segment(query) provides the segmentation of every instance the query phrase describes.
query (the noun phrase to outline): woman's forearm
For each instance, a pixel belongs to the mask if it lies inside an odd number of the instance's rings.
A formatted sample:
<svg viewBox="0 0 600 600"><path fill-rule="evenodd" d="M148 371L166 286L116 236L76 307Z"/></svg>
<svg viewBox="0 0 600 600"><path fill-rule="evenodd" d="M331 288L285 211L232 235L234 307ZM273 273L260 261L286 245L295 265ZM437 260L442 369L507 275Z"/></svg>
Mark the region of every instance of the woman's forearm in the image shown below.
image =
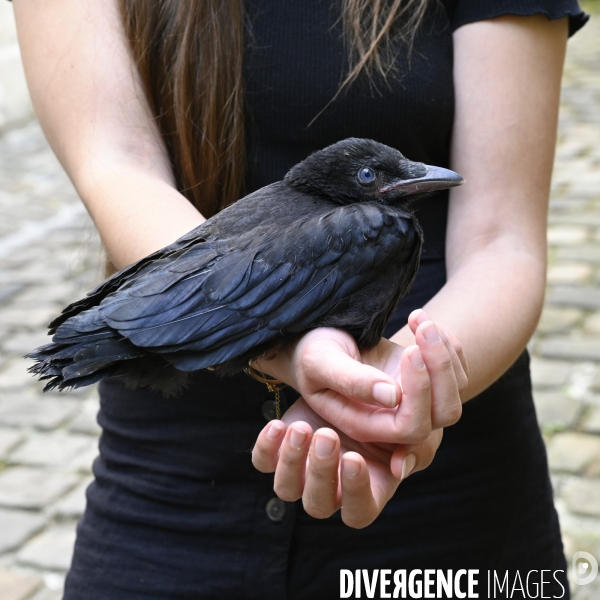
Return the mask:
<svg viewBox="0 0 600 600"><path fill-rule="evenodd" d="M145 95L123 32L117 1L71 0L41 3L30 0L15 0L14 8L23 61L33 104L47 138L96 223L109 256L115 267L121 268L170 243L203 221L203 217L177 190L165 147L145 100Z"/></svg>
<svg viewBox="0 0 600 600"><path fill-rule="evenodd" d="M464 25L454 33L455 122L453 130L451 167L466 179L467 185L451 190L446 248L448 283L425 307L428 314L461 341L469 364L469 384L462 394L463 400L470 399L494 382L517 358L533 332L541 310L545 285L546 239L546 217L555 142L561 76L568 30L566 18L552 21L540 14L529 17L508 16ZM392 338L400 343L412 343L410 333L405 329Z"/></svg>
<svg viewBox="0 0 600 600"><path fill-rule="evenodd" d="M109 258L118 270L171 243L184 234L202 223L205 219L186 198L164 179L134 165L118 164L114 159L107 163L99 161L92 164L76 178L75 184L98 229Z"/></svg>

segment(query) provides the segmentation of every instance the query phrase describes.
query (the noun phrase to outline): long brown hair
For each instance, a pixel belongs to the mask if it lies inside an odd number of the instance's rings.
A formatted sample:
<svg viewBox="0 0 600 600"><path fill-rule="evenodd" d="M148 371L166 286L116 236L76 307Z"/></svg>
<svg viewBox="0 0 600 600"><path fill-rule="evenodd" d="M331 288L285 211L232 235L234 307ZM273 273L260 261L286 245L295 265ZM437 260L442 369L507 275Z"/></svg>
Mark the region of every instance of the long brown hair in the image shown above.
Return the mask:
<svg viewBox="0 0 600 600"><path fill-rule="evenodd" d="M179 190L208 218L239 197L245 174L244 102L243 85L244 13L242 0L119 0L124 26L151 110L156 119L167 148ZM350 84L362 73L370 75L376 71L386 77L394 58L390 50L390 32L409 46L424 15L428 0L341 0L341 16L350 59L350 70L340 87L340 91Z"/></svg>

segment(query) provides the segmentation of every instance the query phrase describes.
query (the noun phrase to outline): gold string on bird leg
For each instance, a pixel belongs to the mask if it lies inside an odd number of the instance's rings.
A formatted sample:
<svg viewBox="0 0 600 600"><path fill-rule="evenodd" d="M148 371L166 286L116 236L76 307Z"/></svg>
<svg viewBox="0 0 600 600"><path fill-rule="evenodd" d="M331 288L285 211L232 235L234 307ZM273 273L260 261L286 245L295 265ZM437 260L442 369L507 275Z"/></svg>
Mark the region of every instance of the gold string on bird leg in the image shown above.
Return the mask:
<svg viewBox="0 0 600 600"><path fill-rule="evenodd" d="M281 404L280 391L287 385L279 379L268 379L259 367L255 368L252 365L253 359L248 359L248 367L244 371L259 382L266 384L268 391L275 395L276 420L280 420L281 416Z"/></svg>

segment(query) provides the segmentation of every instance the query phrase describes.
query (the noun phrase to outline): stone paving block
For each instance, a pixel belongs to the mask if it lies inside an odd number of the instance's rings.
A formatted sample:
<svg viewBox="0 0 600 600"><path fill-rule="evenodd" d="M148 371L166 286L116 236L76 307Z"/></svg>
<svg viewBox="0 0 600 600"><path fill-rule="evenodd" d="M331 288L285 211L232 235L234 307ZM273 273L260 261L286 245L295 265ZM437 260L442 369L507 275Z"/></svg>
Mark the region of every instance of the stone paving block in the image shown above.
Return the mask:
<svg viewBox="0 0 600 600"><path fill-rule="evenodd" d="M548 268L547 279L549 284L585 284L590 280L593 274L594 270L591 265L579 262L563 262L553 264Z"/></svg>
<svg viewBox="0 0 600 600"><path fill-rule="evenodd" d="M99 408L99 402L98 397L84 402L80 411L70 424L70 430L77 433L81 433L96 436L100 434L101 429L97 422L97 415Z"/></svg>
<svg viewBox="0 0 600 600"><path fill-rule="evenodd" d="M600 339L596 337L578 338L572 338L566 337L550 337L539 341L537 348L540 354L545 357L552 358L558 358L574 360L579 360L600 361Z"/></svg>
<svg viewBox="0 0 600 600"><path fill-rule="evenodd" d="M88 436L76 434L69 434L62 432L43 433L32 434L19 448L9 455L9 461L14 464L33 465L59 467L68 467L82 454L88 456L91 448L96 449L96 442Z"/></svg>
<svg viewBox="0 0 600 600"><path fill-rule="evenodd" d="M567 508L573 513L597 517L600 517L600 478L580 478L571 478L565 484L563 488L563 496L565 500Z"/></svg>
<svg viewBox="0 0 600 600"><path fill-rule="evenodd" d="M42 529L46 523L46 519L43 515L27 511L0 509L0 554L16 548L33 535Z"/></svg>
<svg viewBox="0 0 600 600"><path fill-rule="evenodd" d="M11 569L2 569L0 572L0 598L3 600L29 600L34 593L42 586L42 579L40 575L36 574L24 573Z"/></svg>
<svg viewBox="0 0 600 600"><path fill-rule="evenodd" d="M64 278L65 274L63 269L46 264L46 262L32 261L27 252L20 250L18 254L8 257L4 257L6 280L22 284L22 290L41 289L53 282L58 278ZM36 311L59 313L59 305L54 302L48 302L45 296L40 295L37 304L25 306L18 302L7 308L9 313L13 308L17 316L25 316L24 320L13 321L14 325L29 323L31 318L36 321ZM39 322L38 328L45 329L47 322Z"/></svg>
<svg viewBox="0 0 600 600"><path fill-rule="evenodd" d="M585 319L584 329L587 334L596 335L600 337L600 311L597 311Z"/></svg>
<svg viewBox="0 0 600 600"><path fill-rule="evenodd" d="M548 445L548 458L551 470L570 472L573 473L580 473L600 456L600 437L583 433L571 432L554 434Z"/></svg>
<svg viewBox="0 0 600 600"><path fill-rule="evenodd" d="M54 591L63 589L65 581L66 576L64 573L54 572L45 572L43 576L45 586Z"/></svg>
<svg viewBox="0 0 600 600"><path fill-rule="evenodd" d="M574 426L582 412L584 405L582 401L571 398L561 392L534 390L534 399L538 422L542 428L568 428Z"/></svg>
<svg viewBox="0 0 600 600"><path fill-rule="evenodd" d="M600 406L592 406L588 411L588 413L583 421L582 426L583 430L589 433L593 433L600 434Z"/></svg>
<svg viewBox="0 0 600 600"><path fill-rule="evenodd" d="M598 600L600 597L600 577L597 577L594 581L587 585L583 586L577 586L573 583L571 583L571 595L572 600Z"/></svg>
<svg viewBox="0 0 600 600"><path fill-rule="evenodd" d="M591 200L597 199L599 195L600 183L596 174L592 172L579 177L571 182L569 191L572 196L578 198L587 198Z"/></svg>
<svg viewBox="0 0 600 600"><path fill-rule="evenodd" d="M22 285L18 283L9 283L0 285L0 303L5 303L23 289Z"/></svg>
<svg viewBox="0 0 600 600"><path fill-rule="evenodd" d="M538 332L543 334L567 332L581 319L584 313L582 310L568 307L554 307L546 306L543 311L537 329Z"/></svg>
<svg viewBox="0 0 600 600"><path fill-rule="evenodd" d="M38 592L35 596L31 597L31 600L62 600L63 596L63 590L52 590L45 588Z"/></svg>
<svg viewBox="0 0 600 600"><path fill-rule="evenodd" d="M0 506L30 509L41 509L55 501L73 487L80 479L79 475L25 467L13 467L0 472Z"/></svg>
<svg viewBox="0 0 600 600"><path fill-rule="evenodd" d="M0 424L16 427L33 427L44 430L52 430L76 414L79 403L75 400L59 400L42 397L29 397L25 394L18 394L12 393L0 399Z"/></svg>
<svg viewBox="0 0 600 600"><path fill-rule="evenodd" d="M558 212L562 211L566 212L583 211L587 210L589 206L589 201L586 199L579 200L571 197L566 198L562 198L559 196L564 195L566 189L554 190L554 197L552 203L552 209ZM568 183L564 187L568 188L569 187Z"/></svg>
<svg viewBox="0 0 600 600"><path fill-rule="evenodd" d="M3 91L2 98L0 98L0 128L8 127L12 124L14 124L31 119L33 112L28 92L22 64L20 58L17 48L4 47L2 53L0 53L0 86ZM4 93L9 90L11 93Z"/></svg>
<svg viewBox="0 0 600 600"><path fill-rule="evenodd" d="M592 287L574 286L557 286L551 288L546 298L547 303L553 305L565 305L587 309L600 309L600 289Z"/></svg>
<svg viewBox="0 0 600 600"><path fill-rule="evenodd" d="M20 358L15 358L5 363L0 373L0 393L2 393L6 390L15 390L24 387L35 385L35 380L31 374L26 371L32 362Z"/></svg>
<svg viewBox="0 0 600 600"><path fill-rule="evenodd" d="M62 571L68 570L71 562L76 535L75 528L75 524L61 524L51 528L29 541L17 554L17 561L23 565L29 565L37 568Z"/></svg>
<svg viewBox="0 0 600 600"><path fill-rule="evenodd" d="M31 330L45 330L47 326L53 318L57 316L58 312L54 306L46 306L26 309L18 306L12 306L8 307L3 307L0 313L0 325L13 329L17 328Z"/></svg>
<svg viewBox="0 0 600 600"><path fill-rule="evenodd" d="M532 356L530 366L532 380L533 386L544 387L554 387L566 385L573 367L571 362L565 361L549 360L540 358L536 356Z"/></svg>
<svg viewBox="0 0 600 600"><path fill-rule="evenodd" d="M567 507L564 499L560 498L555 501L556 507L559 517L565 543L565 554L569 560L574 553L581 550L592 553L594 555L600 557L600 520L586 515L578 515L571 512Z"/></svg>
<svg viewBox="0 0 600 600"><path fill-rule="evenodd" d="M93 477L89 477L84 480L63 498L56 503L49 511L61 519L77 519L81 517L85 509L86 503L86 492L87 488L93 480Z"/></svg>
<svg viewBox="0 0 600 600"><path fill-rule="evenodd" d="M0 461L4 461L9 451L16 447L19 442L23 439L23 434L19 431L11 429L0 429Z"/></svg>
<svg viewBox="0 0 600 600"><path fill-rule="evenodd" d="M600 227L600 212L594 212L590 211L588 212L577 213L564 215L550 214L548 221L550 225L580 225L586 227Z"/></svg>
<svg viewBox="0 0 600 600"><path fill-rule="evenodd" d="M589 244L587 245L568 247L562 247L558 249L555 256L556 260L570 260L590 262L596 264L600 263L600 244L591 245L593 244Z"/></svg>
<svg viewBox="0 0 600 600"><path fill-rule="evenodd" d="M87 446L70 461L69 465L69 470L85 473L91 473L93 464L95 460L99 455L98 444L95 437Z"/></svg>
<svg viewBox="0 0 600 600"><path fill-rule="evenodd" d="M57 303L64 306L80 298L74 288L72 282L63 280L64 281L56 281L50 286L44 286L44 293L43 302L47 304L52 304ZM27 306L39 306L41 301L40 296L40 290L33 286L19 294L19 304ZM48 343L47 341L42 343Z"/></svg>
<svg viewBox="0 0 600 600"><path fill-rule="evenodd" d="M592 517L574 514L569 512L565 507L563 511L559 511L559 517L561 528L565 555L569 564L571 560L574 553L582 550L588 552L595 556L600 556L600 538L598 538L598 519ZM559 500L556 505L565 501Z"/></svg>
<svg viewBox="0 0 600 600"><path fill-rule="evenodd" d="M570 376L569 385L569 394L573 397L583 399L587 402L594 403L594 396L592 391L594 381L600 371L600 363L589 361L585 361L574 364L573 372Z"/></svg>
<svg viewBox="0 0 600 600"><path fill-rule="evenodd" d="M557 245L569 245L582 244L587 240L589 233L587 227L575 225L549 225L547 232L547 236L548 244L552 246Z"/></svg>
<svg viewBox="0 0 600 600"><path fill-rule="evenodd" d="M52 338L46 334L45 328L34 332L26 332L13 336L8 340L3 343L3 348L4 352L14 354L19 357L21 357L30 352L39 346L50 343ZM23 360L22 362L25 370L33 363L28 360Z"/></svg>
<svg viewBox="0 0 600 600"><path fill-rule="evenodd" d="M598 369L598 371L592 382L591 386L593 389L600 390L600 369Z"/></svg>

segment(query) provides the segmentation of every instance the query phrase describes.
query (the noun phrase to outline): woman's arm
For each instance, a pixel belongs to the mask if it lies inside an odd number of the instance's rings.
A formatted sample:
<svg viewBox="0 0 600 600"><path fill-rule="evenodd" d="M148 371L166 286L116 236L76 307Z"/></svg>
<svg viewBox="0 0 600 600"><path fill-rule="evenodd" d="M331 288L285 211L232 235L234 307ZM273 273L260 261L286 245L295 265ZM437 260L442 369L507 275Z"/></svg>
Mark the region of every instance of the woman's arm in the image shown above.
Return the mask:
<svg viewBox="0 0 600 600"><path fill-rule="evenodd" d="M144 98L144 93L127 45L116 0L62 0L58 2L36 2L32 0L13 0L23 61L33 104L46 136L94 220L110 259L116 267L121 268L170 243L205 220L187 199L176 191L167 155Z"/></svg>
<svg viewBox="0 0 600 600"><path fill-rule="evenodd" d="M452 166L466 178L467 185L451 190L447 242L448 284L424 307L433 318L459 338L469 359L469 384L462 397L468 400L489 386L513 363L525 347L535 328L541 311L545 286L546 256L546 217L555 144L560 85L567 35L567 19L552 21L539 15L530 17L509 16L465 25L454 33L456 108L452 148ZM391 339L403 345L413 342L409 331L407 327Z"/></svg>

